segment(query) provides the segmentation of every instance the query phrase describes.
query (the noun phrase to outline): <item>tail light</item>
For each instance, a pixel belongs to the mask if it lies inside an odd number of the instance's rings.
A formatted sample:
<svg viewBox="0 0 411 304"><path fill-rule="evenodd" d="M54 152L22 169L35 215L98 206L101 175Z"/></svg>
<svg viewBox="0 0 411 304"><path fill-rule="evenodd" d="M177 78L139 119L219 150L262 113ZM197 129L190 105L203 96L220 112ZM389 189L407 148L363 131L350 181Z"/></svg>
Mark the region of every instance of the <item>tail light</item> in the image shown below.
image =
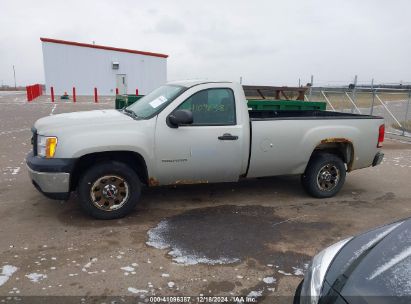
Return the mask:
<svg viewBox="0 0 411 304"><path fill-rule="evenodd" d="M377 148L381 148L383 145L385 133L385 126L384 124L380 126L379 129L378 141Z"/></svg>

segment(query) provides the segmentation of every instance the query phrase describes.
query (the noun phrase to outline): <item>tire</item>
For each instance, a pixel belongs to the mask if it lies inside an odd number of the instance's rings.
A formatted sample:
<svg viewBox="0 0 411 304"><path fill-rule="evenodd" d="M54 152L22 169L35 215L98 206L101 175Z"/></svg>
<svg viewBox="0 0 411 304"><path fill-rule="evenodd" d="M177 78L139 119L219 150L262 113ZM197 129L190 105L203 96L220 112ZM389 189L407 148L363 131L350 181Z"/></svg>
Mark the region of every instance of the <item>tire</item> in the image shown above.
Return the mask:
<svg viewBox="0 0 411 304"><path fill-rule="evenodd" d="M97 219L116 219L121 218L129 214L135 207L139 200L141 193L141 183L136 172L123 163L115 161L107 161L95 165L86 171L80 180L77 188L80 204L84 211L91 216Z"/></svg>
<svg viewBox="0 0 411 304"><path fill-rule="evenodd" d="M319 153L312 156L304 173L301 177L302 184L307 193L316 198L328 198L337 194L345 183L346 171L345 165L341 158L333 154L327 153Z"/></svg>
<svg viewBox="0 0 411 304"><path fill-rule="evenodd" d="M299 284L295 292L294 298L293 300L293 304L300 304L301 294L302 287L304 280L302 280Z"/></svg>

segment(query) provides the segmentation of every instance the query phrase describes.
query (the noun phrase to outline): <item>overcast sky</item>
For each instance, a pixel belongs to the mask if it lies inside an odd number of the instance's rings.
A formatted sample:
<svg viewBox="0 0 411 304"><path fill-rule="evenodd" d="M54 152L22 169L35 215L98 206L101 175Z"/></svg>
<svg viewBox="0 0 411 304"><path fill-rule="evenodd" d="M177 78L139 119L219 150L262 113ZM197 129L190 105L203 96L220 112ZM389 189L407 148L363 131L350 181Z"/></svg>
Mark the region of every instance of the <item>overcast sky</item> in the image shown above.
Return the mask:
<svg viewBox="0 0 411 304"><path fill-rule="evenodd" d="M242 75L244 83L250 84L297 85L299 77L305 85L312 73L315 78L314 83L343 84L351 81L356 73L362 83L374 78L378 82L411 82L411 0L316 0L250 1L236 0L178 1L100 0L62 1L56 0L36 1L0 0L0 83L13 84L13 63L16 67L17 85L44 82L42 55L40 37L45 37L112 46L169 54L168 65L168 80L195 78L238 80Z"/></svg>

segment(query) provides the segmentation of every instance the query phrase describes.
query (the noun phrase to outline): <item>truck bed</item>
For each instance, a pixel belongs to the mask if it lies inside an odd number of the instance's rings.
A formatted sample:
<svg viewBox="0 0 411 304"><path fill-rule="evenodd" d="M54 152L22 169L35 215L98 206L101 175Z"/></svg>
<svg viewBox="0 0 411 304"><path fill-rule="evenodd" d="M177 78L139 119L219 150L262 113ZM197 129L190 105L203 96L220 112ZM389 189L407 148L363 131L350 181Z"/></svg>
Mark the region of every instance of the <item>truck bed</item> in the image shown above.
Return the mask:
<svg viewBox="0 0 411 304"><path fill-rule="evenodd" d="M283 120L287 119L298 120L303 119L301 120L324 119L381 119L381 117L369 115L357 114L338 112L329 111L307 110L249 110L249 114L250 120L254 121L269 120Z"/></svg>
<svg viewBox="0 0 411 304"><path fill-rule="evenodd" d="M379 128L384 122L383 118L375 116L336 112L308 110L303 111L283 110L249 110L251 136L250 159L247 176L252 177L270 176L290 174L303 174L314 149L325 140L342 139L352 143L354 153L352 166L353 170L365 167L371 166L377 151L378 132Z"/></svg>

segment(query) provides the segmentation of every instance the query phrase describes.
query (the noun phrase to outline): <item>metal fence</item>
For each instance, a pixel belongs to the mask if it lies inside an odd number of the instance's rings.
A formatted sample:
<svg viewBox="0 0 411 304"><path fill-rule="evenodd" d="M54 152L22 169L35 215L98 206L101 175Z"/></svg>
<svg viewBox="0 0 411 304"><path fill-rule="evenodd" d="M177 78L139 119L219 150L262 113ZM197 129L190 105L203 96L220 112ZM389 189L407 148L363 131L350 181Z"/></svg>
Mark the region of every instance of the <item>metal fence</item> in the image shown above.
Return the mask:
<svg viewBox="0 0 411 304"><path fill-rule="evenodd" d="M334 111L381 116L385 118L386 130L387 133L411 138L411 89L407 87L406 89L388 88L358 87L354 86L352 88L324 87L312 87L306 96L306 100L319 101L325 101L327 104L327 110Z"/></svg>

